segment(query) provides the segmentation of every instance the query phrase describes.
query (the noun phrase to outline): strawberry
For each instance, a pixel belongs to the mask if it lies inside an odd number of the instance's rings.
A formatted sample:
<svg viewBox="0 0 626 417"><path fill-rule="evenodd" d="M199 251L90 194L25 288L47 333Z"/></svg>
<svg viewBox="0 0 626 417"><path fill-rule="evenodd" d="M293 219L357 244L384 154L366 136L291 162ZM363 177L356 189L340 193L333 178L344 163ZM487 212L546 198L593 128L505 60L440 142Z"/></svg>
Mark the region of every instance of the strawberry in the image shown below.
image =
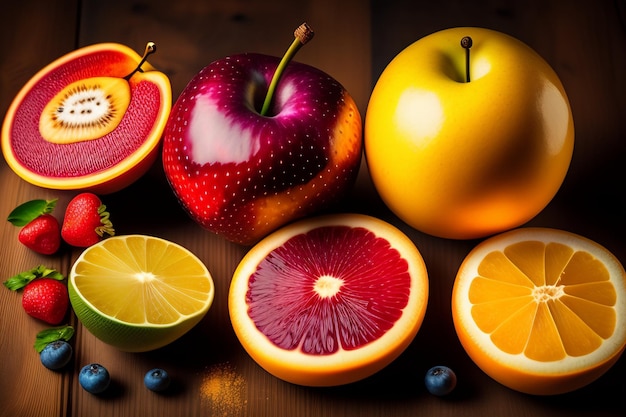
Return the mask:
<svg viewBox="0 0 626 417"><path fill-rule="evenodd" d="M53 254L59 249L61 241L60 228L59 223L55 217L50 214L44 214L31 221L22 228L18 235L18 240L27 247L36 252L47 255Z"/></svg>
<svg viewBox="0 0 626 417"><path fill-rule="evenodd" d="M23 226L18 235L18 240L27 247L39 253L47 255L53 254L59 249L61 241L60 228L58 220L50 214L54 209L57 200L43 200L39 199L26 202L15 208L9 215L7 220L16 226Z"/></svg>
<svg viewBox="0 0 626 417"><path fill-rule="evenodd" d="M62 238L70 245L78 247L87 247L96 243L107 236L113 236L115 232L105 205L101 201L99 197L92 193L86 192L77 195L69 202L65 212L61 233Z"/></svg>
<svg viewBox="0 0 626 417"><path fill-rule="evenodd" d="M59 324L65 317L69 304L69 299L67 287L63 282L50 278L41 278L32 281L24 287L22 298L22 305L27 314L33 317L44 321L53 325Z"/></svg>
<svg viewBox="0 0 626 417"><path fill-rule="evenodd" d="M69 300L68 291L66 285L60 281L64 279L63 275L53 269L48 268L43 265L40 265L32 269L18 274L10 278L2 284L9 289L15 291L23 289L22 301L22 305L27 314L53 325L59 324L65 316L69 305Z"/></svg>

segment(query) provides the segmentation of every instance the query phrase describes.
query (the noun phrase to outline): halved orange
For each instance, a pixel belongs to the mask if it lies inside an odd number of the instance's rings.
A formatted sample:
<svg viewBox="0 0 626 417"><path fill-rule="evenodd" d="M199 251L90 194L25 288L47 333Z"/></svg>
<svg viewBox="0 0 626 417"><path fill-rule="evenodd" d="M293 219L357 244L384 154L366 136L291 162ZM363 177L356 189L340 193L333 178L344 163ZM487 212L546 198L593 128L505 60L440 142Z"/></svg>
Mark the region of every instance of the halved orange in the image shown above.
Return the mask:
<svg viewBox="0 0 626 417"><path fill-rule="evenodd" d="M295 384L310 386L329 386L351 383L374 374L397 358L411 342L419 330L426 310L428 295L428 276L421 254L411 240L398 229L382 220L359 214L338 214L305 219L282 228L263 239L246 254L235 271L229 293L229 308L232 325L243 347L258 364L276 377Z"/></svg>
<svg viewBox="0 0 626 417"><path fill-rule="evenodd" d="M484 372L503 385L522 392L539 395L560 394L578 389L597 379L616 362L626 347L626 274L619 260L604 247L584 237L561 230L542 228L521 228L492 237L477 245L466 257L459 269L453 289L452 310L454 323L459 339L470 357Z"/></svg>

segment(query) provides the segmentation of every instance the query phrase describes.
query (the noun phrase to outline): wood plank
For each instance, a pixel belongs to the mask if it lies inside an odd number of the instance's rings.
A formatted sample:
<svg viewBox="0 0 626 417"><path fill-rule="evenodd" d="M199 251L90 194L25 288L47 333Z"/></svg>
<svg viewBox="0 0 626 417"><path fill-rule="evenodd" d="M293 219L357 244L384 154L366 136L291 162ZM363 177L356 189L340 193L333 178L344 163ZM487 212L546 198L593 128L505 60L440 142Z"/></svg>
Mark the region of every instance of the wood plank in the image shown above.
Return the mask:
<svg viewBox="0 0 626 417"><path fill-rule="evenodd" d="M187 218L169 192L160 168L156 167L150 175L128 189L109 197L108 206L119 214L116 225L120 232L142 232L158 235L180 243L200 256L212 272L216 285L216 298L207 318L188 335L171 345L151 354L124 354L100 342L83 330L77 341L78 364L98 360L107 366L116 379L114 388L102 402L74 384L72 392L72 415L105 415L114 411L122 415L136 415L139 410L149 410L150 415L249 415L261 410L272 410L269 415L293 415L283 402L290 397L294 407L302 406L300 398L312 397L307 391L273 379L252 362L236 340L229 321L226 299L230 278L245 249L203 232ZM150 63L169 74L175 98L197 71L214 60L239 52L256 52L281 56L291 43L293 30L305 20L317 31L314 40L298 53L297 60L313 65L330 73L352 91L360 108L364 113L371 81L369 43L356 38L369 39L369 8L355 7L355 2L299 2L269 1L261 3L243 1L204 3L183 0L174 4L166 1L152 2L139 7L123 1L85 3L81 20L80 45L106 41L123 42L140 51L147 40L155 41L159 50ZM145 389L142 382L143 374L156 365L172 370L176 384L173 396L157 396ZM155 193L160 196L159 211L152 216L141 214L142 203ZM353 71L354 62L359 70ZM112 27L106 23L116 21ZM162 218L168 223L160 224Z"/></svg>
<svg viewBox="0 0 626 417"><path fill-rule="evenodd" d="M318 67L333 75L350 90L364 116L372 85L388 61L408 44L436 30L463 25L485 26L512 34L532 46L552 64L561 77L570 96L577 130L575 155L568 178L554 201L529 224L567 229L600 241L621 259L625 259L626 205L620 162L625 154L626 74L626 10L621 2L604 1L514 0L361 2L305 1L297 3L278 0L255 2L244 0L203 2L193 0L129 2L122 0L103 2L60 2L26 0L3 5L0 17L0 109L4 113L20 87L38 70L62 54L80 46L104 41L122 42L141 52L147 40L156 41L159 51L149 61L171 78L175 99L195 73L215 59L245 50L281 56L291 41L291 31L304 20L316 29L316 39L300 51L296 59ZM104 344L76 323L75 358L70 368L56 374L43 368L31 347L36 332L46 326L22 314L19 295L0 288L0 416L207 416L374 416L397 417L421 415L436 416L579 416L618 417L626 413L626 359L622 358L603 378L576 393L545 398L520 395L491 380L470 361L458 342L451 322L450 296L456 269L476 241L456 241L434 238L411 229L389 213L372 188L364 165L356 190L339 209L370 213L398 225L419 247L429 268L431 291L427 317L415 341L399 359L374 377L343 387L317 389L295 386L278 380L259 368L242 349L230 327L226 299L230 276L246 250L203 231L186 216L170 192L159 161L145 177L123 191L103 197L119 234L146 233L176 241L196 253L213 273L217 297L207 317L187 335L167 347L149 353L124 353ZM80 250L67 250L55 257L38 256L16 244L17 229L4 221L0 226L0 271L2 279L43 262L67 273ZM20 180L2 160L0 164L0 214L6 216L16 204L34 198L58 198L62 208L74 193L39 189ZM459 374L459 387L451 398L443 400L428 395L421 384L424 371L434 364L447 364ZM80 366L97 361L108 367L113 377L113 387L103 396L90 395L77 384ZM171 391L162 396L148 391L141 382L146 371L156 366L168 369L175 380ZM145 213L145 205L153 200L151 213Z"/></svg>
<svg viewBox="0 0 626 417"><path fill-rule="evenodd" d="M0 364L0 416L62 416L68 413L68 393L72 375L68 372L52 372L43 367L33 346L36 332L48 326L27 316L21 308L21 294L8 291L3 286L0 292L0 350L2 357ZM77 1L53 1L26 0L18 2L3 3L0 19L0 113L4 115L17 92L36 72L55 59L75 48L78 8ZM42 263L59 270L66 270L69 264L69 256L51 257L39 256L27 250L17 243L18 229L4 220L15 205L36 198L56 198L56 193L31 186L20 180L8 167L4 159L0 162L1 206L0 241L3 245L0 257L0 279L4 279Z"/></svg>
<svg viewBox="0 0 626 417"><path fill-rule="evenodd" d="M624 27L625 17L623 6L615 2L561 1L557 0L535 1L414 2L404 0L391 3L373 2L372 35L373 76L377 77L390 59L412 42L435 31L458 26L475 26L486 27L508 33L527 43L543 56L557 71L569 95L576 127L576 143L571 167L564 185L550 205L527 225L560 228L582 234L602 243L620 259L626 259L626 248L621 237L626 231L626 201L623 196L620 162L626 153L625 143L626 127L622 116L626 108L624 71L626 66ZM454 337L443 324L448 320L451 282L466 248L456 242L441 242L426 237L422 240L410 234L423 250L430 272L432 292L426 319L414 345L421 345L415 353L453 364L465 374L467 396L458 415L581 415L621 416L626 410L624 385L614 381L626 368L624 357L607 375L594 384L575 393L547 399L521 397L488 381L479 369L465 362L466 354L455 349ZM452 410L431 408L425 415L447 415Z"/></svg>

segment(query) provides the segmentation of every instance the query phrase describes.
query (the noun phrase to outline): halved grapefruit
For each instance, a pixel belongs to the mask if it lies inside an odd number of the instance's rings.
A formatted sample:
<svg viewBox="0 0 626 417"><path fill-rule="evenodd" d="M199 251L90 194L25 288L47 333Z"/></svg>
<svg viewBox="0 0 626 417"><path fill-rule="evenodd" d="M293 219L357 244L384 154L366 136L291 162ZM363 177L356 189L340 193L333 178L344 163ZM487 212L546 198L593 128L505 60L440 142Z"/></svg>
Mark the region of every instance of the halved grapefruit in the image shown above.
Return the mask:
<svg viewBox="0 0 626 417"><path fill-rule="evenodd" d="M626 273L617 258L601 245L581 236L560 230L544 228L521 228L492 237L479 244L469 253L459 269L453 289L452 310L454 323L459 339L470 357L485 373L509 388L534 395L552 395L576 390L596 380L616 362L626 347Z"/></svg>
<svg viewBox="0 0 626 417"><path fill-rule="evenodd" d="M246 254L235 271L229 293L229 309L232 325L243 347L258 364L276 377L295 384L309 386L331 386L351 383L373 375L397 358L413 340L423 321L428 299L428 280L426 267L419 251L410 239L394 226L373 217L357 214L337 214L305 219L282 228L263 239Z"/></svg>
<svg viewBox="0 0 626 417"><path fill-rule="evenodd" d="M31 78L19 92L8 109L1 131L2 152L8 164L18 176L35 185L52 189L89 190L103 194L116 191L130 184L144 174L156 159L162 134L171 106L171 87L168 77L145 62L145 58L156 49L150 42L143 57L125 45L113 43L100 43L75 50L48 65Z"/></svg>

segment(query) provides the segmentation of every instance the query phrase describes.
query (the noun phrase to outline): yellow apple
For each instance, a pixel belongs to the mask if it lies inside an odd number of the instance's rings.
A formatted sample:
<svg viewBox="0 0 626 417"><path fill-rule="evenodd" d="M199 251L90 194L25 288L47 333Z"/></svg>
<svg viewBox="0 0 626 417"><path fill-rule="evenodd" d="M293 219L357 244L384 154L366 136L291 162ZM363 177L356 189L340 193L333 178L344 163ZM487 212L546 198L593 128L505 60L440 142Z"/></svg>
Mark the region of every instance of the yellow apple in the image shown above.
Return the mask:
<svg viewBox="0 0 626 417"><path fill-rule="evenodd" d="M375 85L366 111L364 136L365 156L374 186L384 202L400 219L416 229L435 236L456 239L479 238L522 225L543 210L560 188L571 162L574 142L574 125L569 101L561 81L548 63L526 44L506 34L483 28L466 27L441 30L418 40L399 53L386 67ZM464 48L460 42L465 37L472 38L471 48Z"/></svg>

